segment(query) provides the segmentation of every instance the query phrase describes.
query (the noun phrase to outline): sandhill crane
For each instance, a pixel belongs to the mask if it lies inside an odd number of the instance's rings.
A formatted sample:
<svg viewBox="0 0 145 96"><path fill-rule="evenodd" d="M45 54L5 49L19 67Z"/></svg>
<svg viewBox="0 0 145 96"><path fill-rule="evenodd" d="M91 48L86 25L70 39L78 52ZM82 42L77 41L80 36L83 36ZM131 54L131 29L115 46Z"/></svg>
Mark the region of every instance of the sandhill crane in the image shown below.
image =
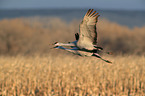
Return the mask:
<svg viewBox="0 0 145 96"><path fill-rule="evenodd" d="M94 56L99 58L106 62L111 63L109 60L106 60L101 57L97 52L99 50L103 50L103 48L97 46L97 32L96 28L97 29L96 25L98 20L98 17L101 15L97 15L100 13L96 13L96 11L93 12L93 9L89 9L85 15L79 27L79 33L76 33L75 35L76 41L65 44L63 43L57 43L59 42L54 43L55 47L54 48L66 50L75 54L77 54L81 56ZM64 47L67 46L71 47L71 49L65 48ZM63 47L61 46L65 46Z"/></svg>

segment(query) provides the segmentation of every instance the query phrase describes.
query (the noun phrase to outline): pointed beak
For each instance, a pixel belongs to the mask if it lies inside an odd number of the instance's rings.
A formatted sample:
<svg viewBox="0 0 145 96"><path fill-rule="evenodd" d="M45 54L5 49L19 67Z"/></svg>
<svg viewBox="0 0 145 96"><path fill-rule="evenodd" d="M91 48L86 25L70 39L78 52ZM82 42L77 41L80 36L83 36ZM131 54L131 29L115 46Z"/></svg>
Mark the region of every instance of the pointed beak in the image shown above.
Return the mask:
<svg viewBox="0 0 145 96"><path fill-rule="evenodd" d="M54 42L56 43L48 44L51 45L55 45L59 42Z"/></svg>
<svg viewBox="0 0 145 96"><path fill-rule="evenodd" d="M57 47L53 42L52 44L48 44L49 47L50 45L50 49L53 49Z"/></svg>
<svg viewBox="0 0 145 96"><path fill-rule="evenodd" d="M58 48L58 46L53 46L55 47L51 47L50 49Z"/></svg>
<svg viewBox="0 0 145 96"><path fill-rule="evenodd" d="M59 42L54 42L56 43L49 44L47 45L52 46L50 49L56 48L60 48L59 47L57 43Z"/></svg>

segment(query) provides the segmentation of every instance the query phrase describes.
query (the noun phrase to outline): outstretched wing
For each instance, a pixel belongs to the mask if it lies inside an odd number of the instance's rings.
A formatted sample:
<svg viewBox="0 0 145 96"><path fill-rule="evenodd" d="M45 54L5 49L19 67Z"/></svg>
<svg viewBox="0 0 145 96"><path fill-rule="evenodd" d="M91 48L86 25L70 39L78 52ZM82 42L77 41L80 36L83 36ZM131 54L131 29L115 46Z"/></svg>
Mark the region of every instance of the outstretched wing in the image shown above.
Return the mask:
<svg viewBox="0 0 145 96"><path fill-rule="evenodd" d="M98 17L101 15L98 15L98 12L97 14L95 10L93 13L93 9L89 9L85 16L84 17L84 18L80 25L80 29L79 32L80 30L79 34L79 38L77 46L81 49L86 49L91 50L95 47L94 46L92 46L97 44L97 37L96 24L98 20Z"/></svg>

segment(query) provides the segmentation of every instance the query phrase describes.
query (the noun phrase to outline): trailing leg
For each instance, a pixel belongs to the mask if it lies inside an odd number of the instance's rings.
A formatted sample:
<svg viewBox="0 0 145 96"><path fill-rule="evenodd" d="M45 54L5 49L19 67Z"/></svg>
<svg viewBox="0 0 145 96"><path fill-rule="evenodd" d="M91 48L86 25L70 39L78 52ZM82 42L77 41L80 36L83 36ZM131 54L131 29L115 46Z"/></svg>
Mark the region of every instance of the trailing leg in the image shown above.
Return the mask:
<svg viewBox="0 0 145 96"><path fill-rule="evenodd" d="M98 53L93 53L92 57L93 56L97 57L108 63L113 63L111 61L103 59Z"/></svg>

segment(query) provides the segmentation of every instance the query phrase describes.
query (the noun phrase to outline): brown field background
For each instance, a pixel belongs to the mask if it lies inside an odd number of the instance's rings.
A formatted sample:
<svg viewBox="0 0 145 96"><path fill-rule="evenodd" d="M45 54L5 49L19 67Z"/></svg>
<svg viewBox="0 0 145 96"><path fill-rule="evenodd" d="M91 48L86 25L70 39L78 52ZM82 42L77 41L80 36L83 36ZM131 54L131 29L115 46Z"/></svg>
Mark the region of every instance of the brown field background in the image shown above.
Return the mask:
<svg viewBox="0 0 145 96"><path fill-rule="evenodd" d="M58 18L46 18L34 17L32 18L26 18L6 19L0 21L0 45L1 43L0 50L0 54L17 55L17 54L30 55L37 53L42 54L51 52L53 51L48 48L53 47L48 45L51 44L57 41L67 43L75 40L74 35L77 32L79 32L79 25L81 21L82 20L72 20L74 21L68 23ZM131 54L144 55L145 53L145 43L144 45L145 37L145 26L140 28L139 27L135 27L131 29L126 26L122 26L116 23L108 21L109 20L103 19L99 19L98 25L98 46L102 46L107 51L111 51L115 54Z"/></svg>
<svg viewBox="0 0 145 96"><path fill-rule="evenodd" d="M145 27L135 27L131 29L126 26L122 26L116 23L109 21L105 19L99 19L98 25L98 45L103 47L105 51L110 51L114 53L113 55L109 55L103 54L103 58L107 59L113 62L111 65L97 58L93 57L81 57L67 52L63 50L50 49L54 46L48 45L57 41L66 43L75 40L74 35L79 29L79 24L82 20L74 20L68 23L58 18L47 18L33 17L31 18L24 18L8 19L4 19L0 21L0 96L100 96L115 96L113 95L122 96L122 95L129 96L141 96L145 95L145 56L144 58L145 50Z"/></svg>

